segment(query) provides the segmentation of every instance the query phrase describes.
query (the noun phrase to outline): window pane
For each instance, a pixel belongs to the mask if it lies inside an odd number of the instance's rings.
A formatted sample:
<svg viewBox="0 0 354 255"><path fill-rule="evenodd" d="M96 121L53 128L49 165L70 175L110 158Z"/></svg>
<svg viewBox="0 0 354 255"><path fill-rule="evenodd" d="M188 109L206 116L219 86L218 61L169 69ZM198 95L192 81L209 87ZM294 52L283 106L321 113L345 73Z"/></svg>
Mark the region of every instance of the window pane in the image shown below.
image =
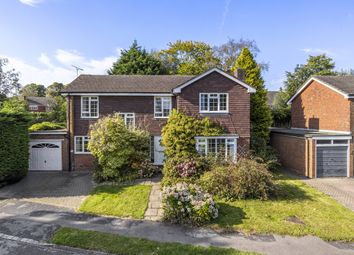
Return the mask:
<svg viewBox="0 0 354 255"><path fill-rule="evenodd" d="M210 94L209 97L209 111L218 111L218 98L217 94Z"/></svg>
<svg viewBox="0 0 354 255"><path fill-rule="evenodd" d="M317 144L331 144L331 140L317 140Z"/></svg>
<svg viewBox="0 0 354 255"><path fill-rule="evenodd" d="M214 153L215 155L216 149L216 139L209 139L207 140L208 148L208 153Z"/></svg>
<svg viewBox="0 0 354 255"><path fill-rule="evenodd" d="M97 106L98 102L96 101L92 101L90 102L91 110L90 108L91 117L95 117L98 116L98 110Z"/></svg>
<svg viewBox="0 0 354 255"><path fill-rule="evenodd" d="M228 159L234 159L235 157L235 146L232 142L232 144L227 144L227 155Z"/></svg>
<svg viewBox="0 0 354 255"><path fill-rule="evenodd" d="M89 98L87 97L83 97L82 100L82 112L89 112Z"/></svg>
<svg viewBox="0 0 354 255"><path fill-rule="evenodd" d="M225 157L225 139L223 138L221 139L217 139L217 152L218 156L223 157Z"/></svg>
<svg viewBox="0 0 354 255"><path fill-rule="evenodd" d="M333 144L347 144L348 142L348 140L333 140Z"/></svg>
<svg viewBox="0 0 354 255"><path fill-rule="evenodd" d="M134 118L132 117L128 117L127 115L125 122L126 126L129 128L133 128L134 126Z"/></svg>
<svg viewBox="0 0 354 255"><path fill-rule="evenodd" d="M75 140L76 148L76 152L81 152L83 151L82 144L82 137L76 137Z"/></svg>
<svg viewBox="0 0 354 255"><path fill-rule="evenodd" d="M227 109L227 94L220 94L220 111L226 111Z"/></svg>
<svg viewBox="0 0 354 255"><path fill-rule="evenodd" d="M201 97L201 111L208 111L208 95L206 94L202 94Z"/></svg>
<svg viewBox="0 0 354 255"><path fill-rule="evenodd" d="M84 137L83 144L84 152L89 152L88 147L87 149L88 143L88 139L89 141L88 137Z"/></svg>
<svg viewBox="0 0 354 255"><path fill-rule="evenodd" d="M164 117L168 117L170 113L171 103L171 98L163 98L163 115Z"/></svg>
<svg viewBox="0 0 354 255"><path fill-rule="evenodd" d="M158 114L162 112L162 102L161 98L155 98L155 112L156 114L154 115L159 116L162 114Z"/></svg>

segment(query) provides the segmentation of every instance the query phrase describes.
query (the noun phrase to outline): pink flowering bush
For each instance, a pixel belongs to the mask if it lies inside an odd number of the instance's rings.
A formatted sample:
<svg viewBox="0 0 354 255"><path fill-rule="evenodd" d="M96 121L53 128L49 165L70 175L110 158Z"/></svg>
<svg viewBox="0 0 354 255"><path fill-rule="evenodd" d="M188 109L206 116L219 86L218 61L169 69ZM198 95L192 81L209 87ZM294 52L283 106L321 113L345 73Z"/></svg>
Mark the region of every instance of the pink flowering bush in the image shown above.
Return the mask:
<svg viewBox="0 0 354 255"><path fill-rule="evenodd" d="M179 163L176 167L176 169L178 173L179 177L185 178L186 177L190 177L196 175L198 171L198 168L196 160L192 159L191 160L183 162L184 163Z"/></svg>
<svg viewBox="0 0 354 255"><path fill-rule="evenodd" d="M188 184L184 182L180 182L175 185L171 186L165 186L162 194L163 198L164 220L172 223L176 223L197 225L201 225L214 219L218 217L218 211L217 206L212 197L209 193L204 192L200 187L194 184Z"/></svg>

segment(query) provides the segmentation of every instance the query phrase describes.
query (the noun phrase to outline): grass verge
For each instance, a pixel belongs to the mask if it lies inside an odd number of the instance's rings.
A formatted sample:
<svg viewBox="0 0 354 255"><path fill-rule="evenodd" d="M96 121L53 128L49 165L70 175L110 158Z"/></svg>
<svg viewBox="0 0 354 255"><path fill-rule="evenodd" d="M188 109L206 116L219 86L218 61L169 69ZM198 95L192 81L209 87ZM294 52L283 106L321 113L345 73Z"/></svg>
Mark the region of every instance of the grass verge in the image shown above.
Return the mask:
<svg viewBox="0 0 354 255"><path fill-rule="evenodd" d="M237 250L213 247L205 247L176 243L165 243L138 238L133 237L129 237L111 234L93 231L89 231L70 228L60 228L54 235L50 241L55 244L68 246L105 252L116 254L135 255L146 255L150 254L159 255L210 255L214 254L223 255L238 255L255 254L257 253L242 252Z"/></svg>
<svg viewBox="0 0 354 255"><path fill-rule="evenodd" d="M266 201L254 200L247 200L229 201L219 200L219 218L211 225L214 227L240 231L250 233L271 233L283 235L301 236L308 235L313 235L329 241L331 240L354 241L354 213L337 202L333 199L319 191L298 180L293 179L283 175L278 175L277 182L279 189L279 194L277 198Z"/></svg>
<svg viewBox="0 0 354 255"><path fill-rule="evenodd" d="M147 208L148 204L149 196L151 189L151 185L133 185L129 186L107 185L103 185L96 188L82 204L79 209L79 211L92 214L103 215L107 215L123 217L129 217L138 219L142 219Z"/></svg>

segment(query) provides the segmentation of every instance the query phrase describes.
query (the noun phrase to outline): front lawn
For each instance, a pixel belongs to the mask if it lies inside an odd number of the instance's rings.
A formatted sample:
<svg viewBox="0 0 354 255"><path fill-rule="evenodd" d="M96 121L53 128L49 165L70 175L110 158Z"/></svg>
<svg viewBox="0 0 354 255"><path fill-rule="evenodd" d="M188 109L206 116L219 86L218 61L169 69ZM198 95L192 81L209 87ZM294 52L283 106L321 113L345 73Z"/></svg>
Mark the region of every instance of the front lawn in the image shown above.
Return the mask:
<svg viewBox="0 0 354 255"><path fill-rule="evenodd" d="M147 209L150 191L151 191L151 185L133 185L129 186L107 185L98 186L83 203L80 207L79 211L87 213L102 215L107 215L123 217L130 217L138 219L143 219L146 208Z"/></svg>
<svg viewBox="0 0 354 255"><path fill-rule="evenodd" d="M226 255L236 255L257 254L253 253L243 252L232 249L209 247L194 246L185 244L175 243L165 243L144 239L111 234L93 231L88 231L70 228L60 228L54 235L51 242L55 244L93 250L116 254L135 255L148 255L152 254L157 255L206 255L211 254Z"/></svg>
<svg viewBox="0 0 354 255"><path fill-rule="evenodd" d="M271 233L283 235L292 235L297 236L312 235L317 236L325 240L335 240L354 241L354 213L341 205L333 199L326 195L300 181L289 178L285 176L279 175L277 180L280 191L280 196L276 199L266 201L254 200L239 200L234 202L219 200L219 216L212 225L214 227L241 231L251 233Z"/></svg>

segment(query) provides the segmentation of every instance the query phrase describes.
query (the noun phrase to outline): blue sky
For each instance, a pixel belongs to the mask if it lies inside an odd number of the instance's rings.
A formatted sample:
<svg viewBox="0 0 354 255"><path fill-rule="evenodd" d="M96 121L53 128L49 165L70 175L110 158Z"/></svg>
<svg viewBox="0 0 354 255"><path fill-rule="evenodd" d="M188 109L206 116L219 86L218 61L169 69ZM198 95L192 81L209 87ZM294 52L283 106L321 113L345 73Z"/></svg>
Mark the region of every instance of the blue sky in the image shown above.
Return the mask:
<svg viewBox="0 0 354 255"><path fill-rule="evenodd" d="M336 0L298 0L294 1L274 0L255 0L251 1L239 0L139 0L85 0L0 0L0 57L8 57L11 66L21 73L21 83L37 82L47 85L54 81L69 83L76 75L72 64L78 65L84 68L84 73L103 73L119 55L120 49L128 47L134 39L148 49L161 49L166 47L168 43L177 40L200 40L215 46L225 42L230 38L240 38L256 40L261 52L258 56L259 61L269 62L270 66L269 71L264 73L267 88L274 90L280 87L286 71L292 71L297 63L304 63L309 54L316 55L325 52L335 60L337 69L345 69L354 68L354 1Z"/></svg>

